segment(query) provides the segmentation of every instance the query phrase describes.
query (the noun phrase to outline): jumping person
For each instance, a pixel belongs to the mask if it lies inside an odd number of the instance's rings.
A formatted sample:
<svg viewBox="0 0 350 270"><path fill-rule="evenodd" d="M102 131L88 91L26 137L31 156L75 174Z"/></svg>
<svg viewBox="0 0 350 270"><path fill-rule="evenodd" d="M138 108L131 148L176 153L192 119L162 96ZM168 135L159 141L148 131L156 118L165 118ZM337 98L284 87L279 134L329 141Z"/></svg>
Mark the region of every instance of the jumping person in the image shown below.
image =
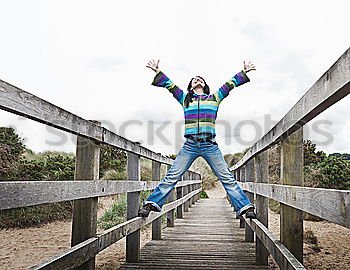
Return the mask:
<svg viewBox="0 0 350 270"><path fill-rule="evenodd" d="M185 135L186 140L180 151L166 175L150 196L142 203L142 207L137 214L142 217L147 217L150 211L160 212L169 194L181 177L188 169L197 157L202 156L207 162L224 187L239 217L246 213L246 218L256 218L255 207L249 200L238 184L230 171L228 166L216 141L215 122L219 105L223 99L227 97L232 89L245 83L250 81L246 73L252 70L256 70L254 65L251 62L247 63L243 62L244 66L243 70L235 75L215 92L211 94L209 87L201 76L197 76L191 79L187 88L187 95L167 77L159 68L159 61L152 60L145 66L156 72L152 85L167 88L170 92L183 108L185 116Z"/></svg>

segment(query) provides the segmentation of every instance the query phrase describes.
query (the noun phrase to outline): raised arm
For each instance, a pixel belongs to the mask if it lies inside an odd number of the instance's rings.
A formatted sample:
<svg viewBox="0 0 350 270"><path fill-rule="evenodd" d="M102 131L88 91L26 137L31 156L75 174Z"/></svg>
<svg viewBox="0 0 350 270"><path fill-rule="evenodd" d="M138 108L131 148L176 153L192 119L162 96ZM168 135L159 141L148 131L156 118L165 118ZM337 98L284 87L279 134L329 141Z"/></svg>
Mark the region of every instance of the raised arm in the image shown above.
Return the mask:
<svg viewBox="0 0 350 270"><path fill-rule="evenodd" d="M225 98L229 95L230 91L234 88L244 84L250 81L250 80L246 73L252 70L256 70L254 65L250 62L247 65L244 60L244 66L243 70L235 75L215 92L214 91L214 95L219 103Z"/></svg>
<svg viewBox="0 0 350 270"><path fill-rule="evenodd" d="M158 66L159 64L159 59L157 63L153 60L153 61L148 62L148 64L149 65L145 66L150 68L156 72L156 74L152 82L152 85L160 87L164 87L168 89L170 93L172 93L175 99L183 106L183 103L185 96L184 92L177 86L161 71L160 70Z"/></svg>

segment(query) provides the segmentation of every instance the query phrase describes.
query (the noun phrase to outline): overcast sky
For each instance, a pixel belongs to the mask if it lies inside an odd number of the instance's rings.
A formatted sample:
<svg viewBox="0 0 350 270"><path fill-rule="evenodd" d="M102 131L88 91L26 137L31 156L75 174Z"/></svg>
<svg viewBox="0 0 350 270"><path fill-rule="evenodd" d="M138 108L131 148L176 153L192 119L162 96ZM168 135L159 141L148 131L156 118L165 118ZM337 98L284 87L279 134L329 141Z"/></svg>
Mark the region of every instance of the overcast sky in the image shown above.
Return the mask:
<svg viewBox="0 0 350 270"><path fill-rule="evenodd" d="M145 66L150 59L160 59L160 69L185 91L189 81L195 75L203 76L213 92L243 68L243 60L252 61L258 70L248 73L251 82L233 90L221 104L218 113L216 129L219 146L224 154L238 152L251 145L275 124L300 98L323 73L346 51L350 45L349 18L350 2L346 0L320 1L236 1L229 0L207 1L54 1L1 1L0 21L0 78L86 119L100 120L105 127L133 141L139 141L147 148L165 154L177 153L184 142L183 110L167 89L151 86L155 73ZM318 148L327 152L350 152L350 123L349 114L350 98L346 97L305 127L306 135L318 144ZM1 110L1 126L13 126L25 140L26 145L35 151L52 150L75 151L75 137Z"/></svg>

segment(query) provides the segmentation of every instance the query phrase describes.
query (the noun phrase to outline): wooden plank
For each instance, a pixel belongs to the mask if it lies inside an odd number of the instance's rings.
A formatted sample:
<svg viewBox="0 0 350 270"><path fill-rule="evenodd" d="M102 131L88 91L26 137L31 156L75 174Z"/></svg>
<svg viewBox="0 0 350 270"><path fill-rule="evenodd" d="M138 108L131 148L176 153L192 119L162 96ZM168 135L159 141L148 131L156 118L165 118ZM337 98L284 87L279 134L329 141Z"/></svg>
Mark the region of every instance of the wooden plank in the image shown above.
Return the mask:
<svg viewBox="0 0 350 270"><path fill-rule="evenodd" d="M128 235L138 230L164 214L175 208L197 194L202 191L198 189L180 199L163 206L162 212L151 212L148 218L136 217L102 232L95 237L87 240L31 268L32 269L48 269L61 270L74 269L109 246Z"/></svg>
<svg viewBox="0 0 350 270"><path fill-rule="evenodd" d="M274 144L282 140L308 122L350 93L350 47L321 77L301 98L288 112L272 129L250 148L240 161L230 168L232 170L237 169L257 154L263 151Z"/></svg>
<svg viewBox="0 0 350 270"><path fill-rule="evenodd" d="M67 270L76 269L85 262L86 262L95 256L99 251L99 241L97 237L94 237L76 245L73 247L35 266L29 268L28 270Z"/></svg>
<svg viewBox="0 0 350 270"><path fill-rule="evenodd" d="M72 223L71 246L74 246L86 240L96 236L97 228L97 210L98 198L91 198L76 200L73 201L73 216ZM94 180L99 180L100 150L100 146L95 141L81 136L77 136L75 173L74 180L81 180L85 179ZM77 268L79 270L95 270L95 257L93 257ZM100 125L99 121L94 124Z"/></svg>
<svg viewBox="0 0 350 270"><path fill-rule="evenodd" d="M184 212L188 212L189 210L189 201L186 201L183 206ZM183 187L183 194L184 196L189 193L189 186L187 185ZM186 171L183 176L184 177L184 181L188 181L189 180L188 175L188 171Z"/></svg>
<svg viewBox="0 0 350 270"><path fill-rule="evenodd" d="M245 182L255 182L254 166L253 161L254 160L251 160L247 162L245 166L245 176L244 178ZM254 242L254 232L249 226L245 226L245 241L250 242ZM254 193L247 191L245 191L245 192L251 203L254 203Z"/></svg>
<svg viewBox="0 0 350 270"><path fill-rule="evenodd" d="M316 188L280 185L274 184L265 184L243 183L239 183L243 189L247 190L272 199L311 214L317 216L345 227L350 228L350 191L346 190Z"/></svg>
<svg viewBox="0 0 350 270"><path fill-rule="evenodd" d="M20 181L0 182L0 210L15 208L48 203L72 200L119 194L129 192L134 192L144 190L153 190L160 182L143 181L109 180L99 180L97 181ZM185 181L179 181L176 186L179 187L192 183L201 183L201 181L193 181L189 182Z"/></svg>
<svg viewBox="0 0 350 270"><path fill-rule="evenodd" d="M140 255L140 229L139 229L127 235L126 240L126 262L138 262ZM141 179L140 160L140 156L134 153L128 152L127 157L127 171L128 179L135 181L140 181ZM131 192L127 193L127 220L130 220L138 216L138 212L140 203L140 192L138 191L136 192Z"/></svg>
<svg viewBox="0 0 350 270"><path fill-rule="evenodd" d="M162 221L160 216L159 218L153 221L152 224L152 239L155 240L160 240L161 238L161 229L162 225L161 221ZM152 162L152 180L155 181L160 181L160 169L161 165L159 162L153 161Z"/></svg>
<svg viewBox="0 0 350 270"><path fill-rule="evenodd" d="M246 224L251 227L270 253L275 260L278 265L282 270L288 269L295 269L299 270L306 269L301 262L299 262L287 248L278 240L276 238L261 222L256 219L248 219L244 217Z"/></svg>
<svg viewBox="0 0 350 270"><path fill-rule="evenodd" d="M304 158L303 153L303 128L300 128L281 142L281 182L285 185L303 185L303 168L304 170L303 161ZM287 205L280 203L280 240L297 259L303 264L303 218L302 211Z"/></svg>
<svg viewBox="0 0 350 270"><path fill-rule="evenodd" d="M174 227L175 223L175 210L172 210L167 213L167 226L170 227ZM175 200L175 188L173 188L170 193L167 199L167 203L172 202ZM166 165L167 167L167 172L169 171L171 167L170 165Z"/></svg>
<svg viewBox="0 0 350 270"><path fill-rule="evenodd" d="M181 186L176 186L176 196L177 200L182 198L184 195L184 188ZM182 204L178 206L176 212L176 217L179 218L183 218L184 207ZM179 180L178 183L179 183L183 181L184 181L184 175L182 175L181 178L180 182Z"/></svg>
<svg viewBox="0 0 350 270"><path fill-rule="evenodd" d="M255 156L255 158L256 183L268 183L269 179L269 171L268 167L269 149ZM268 200L266 197L256 194L256 207L257 219L268 229ZM256 265L268 265L268 255L269 255L268 251L260 239L260 238L256 237L256 243L255 247L256 257Z"/></svg>
<svg viewBox="0 0 350 270"><path fill-rule="evenodd" d="M239 177L240 181L245 182L245 168L246 166L245 165L240 168L239 169ZM245 227L245 223L243 217L239 217L240 221L240 228L244 228ZM236 212L236 209L235 210Z"/></svg>

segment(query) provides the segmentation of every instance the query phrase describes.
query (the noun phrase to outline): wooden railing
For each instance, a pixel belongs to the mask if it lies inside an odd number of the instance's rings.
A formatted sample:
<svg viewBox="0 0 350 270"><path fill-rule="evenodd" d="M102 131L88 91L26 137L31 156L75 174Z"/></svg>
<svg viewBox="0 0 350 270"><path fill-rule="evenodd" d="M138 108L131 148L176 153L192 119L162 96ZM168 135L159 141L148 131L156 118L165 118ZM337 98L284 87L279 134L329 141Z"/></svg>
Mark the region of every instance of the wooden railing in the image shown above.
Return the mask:
<svg viewBox="0 0 350 270"><path fill-rule="evenodd" d="M176 184L176 192L173 189L168 198L168 203L164 205L161 212L152 212L148 218L137 217L140 201L140 191L154 189L160 182L160 172L161 164L165 164L169 170L173 160L118 135L100 126L100 122L86 120L16 87L0 80L0 108L4 110L56 128L77 135L75 181L24 181L0 182L0 210L73 200L73 216L71 248L29 269L95 269L95 257L99 252L126 236L126 262L139 262L140 246L140 228L152 222L152 239L161 239L161 216L167 214L167 226L174 226L175 210L177 218L182 218L185 211L199 199L198 195L201 191L201 176L197 171L189 170L184 174L181 181ZM127 221L111 228L97 235L97 203L99 197L111 195L127 192ZM127 151L127 181L111 181L99 180L99 156L101 144L105 144ZM158 181L140 181L140 156L152 160L152 179Z"/></svg>
<svg viewBox="0 0 350 270"><path fill-rule="evenodd" d="M327 189L303 187L303 126L312 119L350 93L350 49L348 49L332 66L302 97L276 125L256 143L248 151L239 162L230 168L235 177L240 183L249 198L256 201L258 220L241 219L241 225L246 227L245 241L254 241L254 232L256 236L256 263L260 265L267 265L268 255L270 253L281 269L306 269L303 265L303 224L302 211L307 212L350 229L350 191L344 190ZM269 150L276 143L281 143L281 167L280 184L269 184L268 162ZM268 230L268 197L280 203L280 241Z"/></svg>

